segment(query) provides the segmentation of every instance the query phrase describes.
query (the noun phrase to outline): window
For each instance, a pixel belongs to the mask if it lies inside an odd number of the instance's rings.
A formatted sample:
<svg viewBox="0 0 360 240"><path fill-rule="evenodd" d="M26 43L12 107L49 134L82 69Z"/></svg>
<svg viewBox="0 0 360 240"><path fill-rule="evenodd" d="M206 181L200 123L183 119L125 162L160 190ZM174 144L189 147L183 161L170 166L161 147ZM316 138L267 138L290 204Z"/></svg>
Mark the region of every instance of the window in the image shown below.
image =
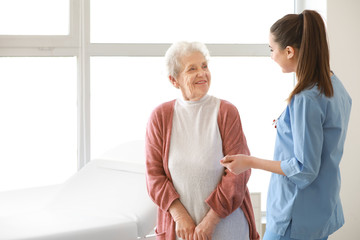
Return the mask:
<svg viewBox="0 0 360 240"><path fill-rule="evenodd" d="M168 0L156 0L152 1L140 0L125 1L111 0L91 0L91 42L98 43L170 43L181 40L192 40L210 43L266 43L268 40L268 33L270 25L281 16L287 13L294 11L294 1L280 0L271 1L257 0L248 1L240 0L222 0L221 2L214 0L184 0L180 1Z"/></svg>
<svg viewBox="0 0 360 240"><path fill-rule="evenodd" d="M76 103L76 61L75 57L61 58L54 58L50 57L34 58L15 57L11 58L0 57L1 70L0 75L0 110L1 114L0 123L0 144L1 148L0 155L0 191L60 183L76 172L76 133L77 116Z"/></svg>
<svg viewBox="0 0 360 240"><path fill-rule="evenodd" d="M77 144L78 126L78 115L77 102L78 98L77 81L78 70L76 57L79 50L74 48L76 41L74 30L79 25L74 22L74 11L79 8L75 1L53 0L28 0L0 0L0 109L1 113L0 124L0 191L56 184L63 182L76 172L78 152Z"/></svg>
<svg viewBox="0 0 360 240"><path fill-rule="evenodd" d="M101 154L108 149L113 147L120 143L135 140L144 139L147 121L153 108L159 104L173 98L179 93L170 86L170 82L167 80L166 76L161 73L164 61L162 57L92 57L91 62L91 116L92 142L91 155L95 157Z"/></svg>
<svg viewBox="0 0 360 240"><path fill-rule="evenodd" d="M284 74L269 58L268 39L268 29L273 22L287 13L294 12L294 1L284 0L256 0L252 1L234 0L217 1L163 0L148 1L144 0L123 1L109 0L42 0L12 1L0 0L0 67L15 66L24 73L27 66L31 66L32 72L23 77L19 75L14 76L8 71L1 72L0 84L7 84L8 94L16 92L20 86L14 83L28 84L28 92L19 98L20 103L10 102L0 105L9 116L16 107L23 114L30 109L33 114L27 123L18 116L17 122L2 119L0 128L17 129L17 124L22 123L24 140L19 147L5 139L11 137L12 131L8 130L6 137L0 138L4 146L25 148L32 138L34 152L26 157L28 162L35 163L42 146L53 152L68 152L54 158L49 152L43 154L33 171L23 172L24 179L35 179L33 175L42 176L34 182L24 181L15 186L3 186L2 190L60 182L76 170L76 157L79 167L105 151L125 141L144 138L146 123L151 112L159 103L179 97L179 92L170 85L163 67L163 55L172 42L180 40L192 40L206 42L211 54L210 68L213 78L210 94L231 101L239 110L251 154L266 158L272 158L275 133L271 123L281 112L293 83L293 76ZM19 171L23 157L8 150L0 159L1 171L10 173ZM262 191L264 209L268 177L267 173L254 171L249 185L250 191ZM40 95L51 106L55 106L59 110L51 113L41 111L43 106L33 103ZM45 121L44 125L37 125L45 135L38 133L39 139L34 139L30 120L38 123ZM50 180L55 168L45 163L48 158L60 163L56 169L62 169L54 179ZM25 97L31 106L20 105ZM11 165L8 160L10 156L17 165ZM59 131L49 135L48 129ZM5 179L11 179L10 175L3 175ZM11 78L14 82L3 80ZM67 131L60 131L60 126ZM56 138L61 135L62 140Z"/></svg>
<svg viewBox="0 0 360 240"><path fill-rule="evenodd" d="M57 0L30 0L32 1L24 0L0 0L0 34L3 35L67 35L69 32L68 25L69 27L69 1Z"/></svg>

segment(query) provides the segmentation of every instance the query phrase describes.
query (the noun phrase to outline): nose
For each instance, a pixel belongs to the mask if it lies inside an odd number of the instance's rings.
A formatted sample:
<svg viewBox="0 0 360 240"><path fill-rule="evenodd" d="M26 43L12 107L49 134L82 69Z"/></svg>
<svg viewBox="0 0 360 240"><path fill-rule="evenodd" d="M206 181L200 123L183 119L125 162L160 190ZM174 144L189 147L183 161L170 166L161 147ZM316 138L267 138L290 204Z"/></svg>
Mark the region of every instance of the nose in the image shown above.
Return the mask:
<svg viewBox="0 0 360 240"><path fill-rule="evenodd" d="M204 76L206 72L206 70L202 68L198 71L197 72L197 76L200 77Z"/></svg>

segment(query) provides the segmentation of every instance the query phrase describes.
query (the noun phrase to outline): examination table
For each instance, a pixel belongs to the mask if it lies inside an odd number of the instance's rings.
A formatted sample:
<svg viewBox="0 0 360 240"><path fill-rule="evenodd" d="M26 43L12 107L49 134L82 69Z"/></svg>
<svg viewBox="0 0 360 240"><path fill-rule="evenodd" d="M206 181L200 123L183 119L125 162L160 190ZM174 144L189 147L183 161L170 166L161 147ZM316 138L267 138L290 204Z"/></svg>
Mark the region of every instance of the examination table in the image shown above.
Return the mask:
<svg viewBox="0 0 360 240"><path fill-rule="evenodd" d="M150 199L146 191L144 141L136 141L121 145L107 152L98 158L94 159L64 183L52 188L51 197L46 200L39 198L43 203L35 208L4 214L0 214L0 240L109 240L156 239L150 235L156 224L156 206ZM2 195L5 200L6 193L0 193L0 205ZM17 198L21 197L21 191L17 191Z"/></svg>

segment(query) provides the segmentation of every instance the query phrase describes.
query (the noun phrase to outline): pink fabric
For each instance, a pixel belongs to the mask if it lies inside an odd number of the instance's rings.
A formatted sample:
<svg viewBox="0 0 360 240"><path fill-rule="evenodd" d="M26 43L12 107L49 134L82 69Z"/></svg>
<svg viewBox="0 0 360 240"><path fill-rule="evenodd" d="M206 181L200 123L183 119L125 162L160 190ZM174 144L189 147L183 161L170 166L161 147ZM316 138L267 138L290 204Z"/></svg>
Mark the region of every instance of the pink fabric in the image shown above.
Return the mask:
<svg viewBox="0 0 360 240"><path fill-rule="evenodd" d="M147 170L146 177L148 193L153 201L158 205L157 234L157 239L176 240L175 228L175 224L168 210L173 201L179 198L179 195L174 188L168 166L168 161L172 124L175 100L161 104L153 111L147 126L146 137L146 166ZM249 225L249 236L250 240L259 240L261 236L257 233L253 210L248 189L246 185L251 173L251 169L237 176L231 173L226 169L224 175L217 187L206 200L207 204L221 217L224 218L240 207L244 213ZM223 144L223 151L224 155L243 153L248 155L250 154L242 128L240 117L236 107L227 101L221 100L218 118L218 124Z"/></svg>

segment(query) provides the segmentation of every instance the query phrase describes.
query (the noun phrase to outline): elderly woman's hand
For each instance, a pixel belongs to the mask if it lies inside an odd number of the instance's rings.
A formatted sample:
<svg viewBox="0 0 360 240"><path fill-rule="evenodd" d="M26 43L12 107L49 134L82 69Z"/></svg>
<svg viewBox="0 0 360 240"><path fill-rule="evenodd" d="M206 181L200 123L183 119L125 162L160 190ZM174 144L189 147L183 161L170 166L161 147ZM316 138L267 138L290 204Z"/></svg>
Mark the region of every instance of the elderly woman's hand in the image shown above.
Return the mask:
<svg viewBox="0 0 360 240"><path fill-rule="evenodd" d="M216 227L216 226L220 220L220 218L211 208L204 218L195 229L194 234L194 240L210 240L212 239L212 235Z"/></svg>
<svg viewBox="0 0 360 240"><path fill-rule="evenodd" d="M178 237L183 239L186 240L193 240L194 232L194 230L196 226L192 219L189 215L185 216L179 218L175 220L176 226L175 230Z"/></svg>
<svg viewBox="0 0 360 240"><path fill-rule="evenodd" d="M185 208L180 201L180 200L176 199L171 205L169 209L169 211L174 220L176 225L175 230L177 236L185 240L193 240L193 238L194 230L196 226L193 220Z"/></svg>

